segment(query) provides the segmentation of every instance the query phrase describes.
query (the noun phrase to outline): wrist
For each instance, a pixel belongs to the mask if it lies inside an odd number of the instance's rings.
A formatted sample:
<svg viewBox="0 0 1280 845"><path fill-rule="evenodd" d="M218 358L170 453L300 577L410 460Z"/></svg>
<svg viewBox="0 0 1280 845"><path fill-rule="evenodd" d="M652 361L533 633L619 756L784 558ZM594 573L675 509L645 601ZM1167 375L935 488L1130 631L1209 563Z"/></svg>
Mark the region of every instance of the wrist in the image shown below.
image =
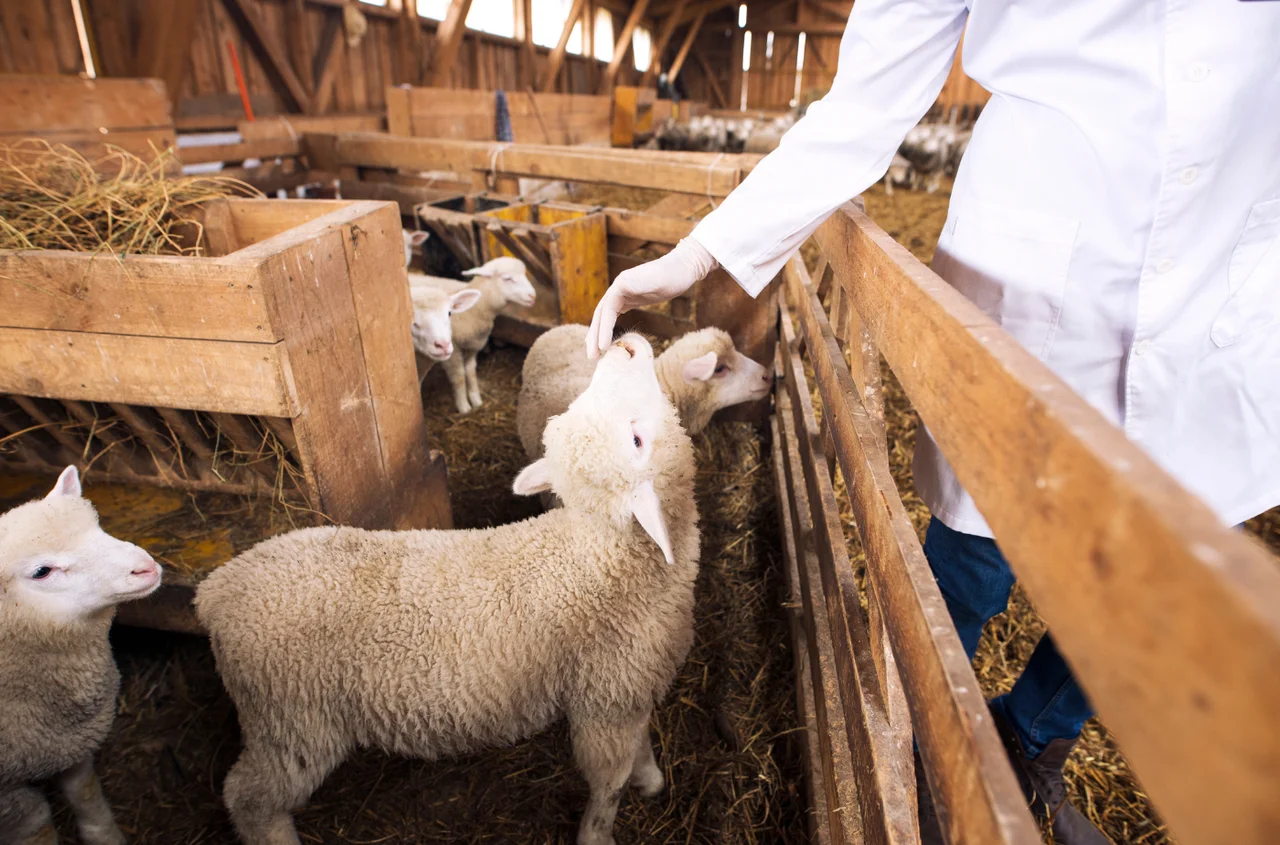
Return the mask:
<svg viewBox="0 0 1280 845"><path fill-rule="evenodd" d="M695 280L701 280L719 267L718 263L708 250L692 237L687 237L680 240L671 253L686 264L693 273Z"/></svg>

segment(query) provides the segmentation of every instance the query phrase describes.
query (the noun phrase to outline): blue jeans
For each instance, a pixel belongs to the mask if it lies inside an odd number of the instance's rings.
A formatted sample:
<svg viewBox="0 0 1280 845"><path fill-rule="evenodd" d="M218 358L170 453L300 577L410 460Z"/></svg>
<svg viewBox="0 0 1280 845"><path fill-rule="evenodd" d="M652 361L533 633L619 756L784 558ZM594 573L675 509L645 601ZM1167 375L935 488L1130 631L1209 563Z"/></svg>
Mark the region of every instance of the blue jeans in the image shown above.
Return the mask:
<svg viewBox="0 0 1280 845"><path fill-rule="evenodd" d="M967 655L973 659L986 621L1005 610L1015 578L1006 560L993 540L956 531L934 518L928 528L924 549ZM994 700L991 705L1017 732L1028 757L1038 756L1049 742L1059 739L1074 740L1094 711L1047 632L1038 643L1025 669L1010 692Z"/></svg>

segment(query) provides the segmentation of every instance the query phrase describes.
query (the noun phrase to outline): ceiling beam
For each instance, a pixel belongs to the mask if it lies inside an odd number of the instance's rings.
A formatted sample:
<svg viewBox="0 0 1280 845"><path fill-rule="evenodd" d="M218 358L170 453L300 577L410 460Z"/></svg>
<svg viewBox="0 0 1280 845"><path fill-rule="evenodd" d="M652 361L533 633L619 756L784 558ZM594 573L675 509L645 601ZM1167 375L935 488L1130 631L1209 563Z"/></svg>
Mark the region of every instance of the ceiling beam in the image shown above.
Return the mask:
<svg viewBox="0 0 1280 845"><path fill-rule="evenodd" d="M673 84L678 77L685 61L704 20L706 13L704 9L694 20L689 27L684 40L668 73L669 81Z"/></svg>
<svg viewBox="0 0 1280 845"><path fill-rule="evenodd" d="M598 93L607 93L613 85L619 69L630 47L631 39L635 29L642 19L648 6L649 0L636 0L615 43L614 55L610 62L599 87Z"/></svg>
<svg viewBox="0 0 1280 845"><path fill-rule="evenodd" d="M840 22L847 22L849 13L831 0L800 0L800 6L807 5L820 12Z"/></svg>
<svg viewBox="0 0 1280 845"><path fill-rule="evenodd" d="M435 52L430 83L434 87L445 87L448 83L450 72L458 54L465 31L465 20L469 12L472 0L452 0L445 20L441 22L436 32Z"/></svg>
<svg viewBox="0 0 1280 845"><path fill-rule="evenodd" d="M683 14L681 16L680 23L687 23L700 15L707 16L715 13L728 6L735 6L740 4L741 0L709 0L711 1L686 7Z"/></svg>
<svg viewBox="0 0 1280 845"><path fill-rule="evenodd" d="M652 46L649 65L641 80L640 87L649 87L653 80L658 74L663 55L688 0L677 0L676 5L664 20L659 36Z"/></svg>
<svg viewBox="0 0 1280 845"><path fill-rule="evenodd" d="M809 24L805 25L785 24L770 26L765 24L753 25L749 23L747 29L755 34L753 37L762 37L768 30L778 35L796 35L804 33L810 36L843 36L845 27L837 24Z"/></svg>
<svg viewBox="0 0 1280 845"><path fill-rule="evenodd" d="M566 54L568 42L575 26L581 22L583 8L585 0L574 0L571 8L562 28L561 34L556 46L549 55L546 73L542 82L541 91L546 92L552 91Z"/></svg>
<svg viewBox="0 0 1280 845"><path fill-rule="evenodd" d="M272 39L258 13L258 8L246 0L223 0L226 7L239 24L248 41L255 49L266 68L280 78L297 108L303 112L309 112L311 107L311 97L306 88L296 74L284 53Z"/></svg>

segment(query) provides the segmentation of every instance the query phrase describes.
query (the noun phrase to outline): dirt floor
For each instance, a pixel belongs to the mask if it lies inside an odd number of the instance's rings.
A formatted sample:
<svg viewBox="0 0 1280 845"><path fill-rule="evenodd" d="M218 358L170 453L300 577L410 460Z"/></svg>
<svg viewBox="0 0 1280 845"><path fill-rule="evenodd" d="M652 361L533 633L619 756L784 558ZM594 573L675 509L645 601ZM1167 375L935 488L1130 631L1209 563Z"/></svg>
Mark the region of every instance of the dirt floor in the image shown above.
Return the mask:
<svg viewBox="0 0 1280 845"><path fill-rule="evenodd" d="M804 843L803 780L794 713L792 665L778 572L777 520L767 445L748 424L717 425L696 439L699 462L698 496L704 534L694 651L652 724L659 760L672 786L654 802L625 797L617 826L618 842L625 843ZM296 817L304 843L572 843L586 788L573 769L564 728L555 728L529 742L459 760L430 763L365 751L335 772ZM234 709L221 689L206 642L200 639L119 627L113 635L123 680L115 729L99 756L104 787L122 827L135 845L188 845L235 841L219 799L221 781L240 749ZM535 501L510 495L509 482L526 461L513 427L522 351L499 347L481 358L479 371L487 402L471 416L456 415L441 372L429 377L426 396L431 439L448 457L455 518L461 528L521 520L538 512ZM191 499L180 512L171 499L142 490L136 511L147 516L106 526L143 539L154 554L178 562L220 557L244 547L259 532L288 528L287 514L254 512L253 520L238 519L242 505L218 499ZM1091 723L1069 767L1074 796L1119 844L1169 842L1126 764L1099 724ZM1024 595L1016 592L1008 612L991 621L975 664L985 692L995 694L1010 686L1044 628ZM890 198L878 187L866 195L869 213L923 261L930 259L945 217L948 195L898 192ZM890 463L918 530L922 532L929 515L911 489L910 460L918 420L892 378L887 384ZM1280 512L1249 525L1280 554ZM0 488L0 507L35 490L13 482ZM77 841L64 809L59 808L59 829L67 842ZM862 561L854 527L845 514L856 566ZM645 208L654 197L635 196L627 204ZM205 516L192 518L190 503Z"/></svg>

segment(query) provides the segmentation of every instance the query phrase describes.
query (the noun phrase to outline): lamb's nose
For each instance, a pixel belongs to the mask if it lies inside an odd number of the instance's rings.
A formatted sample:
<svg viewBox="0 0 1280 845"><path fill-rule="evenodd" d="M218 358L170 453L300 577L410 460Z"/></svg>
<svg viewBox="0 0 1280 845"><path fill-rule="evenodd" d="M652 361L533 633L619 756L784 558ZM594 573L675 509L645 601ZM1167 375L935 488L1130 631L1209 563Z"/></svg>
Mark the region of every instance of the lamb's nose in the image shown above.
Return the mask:
<svg viewBox="0 0 1280 845"><path fill-rule="evenodd" d="M435 341L433 345L434 350L441 355L451 355L452 347L451 343L443 341Z"/></svg>

